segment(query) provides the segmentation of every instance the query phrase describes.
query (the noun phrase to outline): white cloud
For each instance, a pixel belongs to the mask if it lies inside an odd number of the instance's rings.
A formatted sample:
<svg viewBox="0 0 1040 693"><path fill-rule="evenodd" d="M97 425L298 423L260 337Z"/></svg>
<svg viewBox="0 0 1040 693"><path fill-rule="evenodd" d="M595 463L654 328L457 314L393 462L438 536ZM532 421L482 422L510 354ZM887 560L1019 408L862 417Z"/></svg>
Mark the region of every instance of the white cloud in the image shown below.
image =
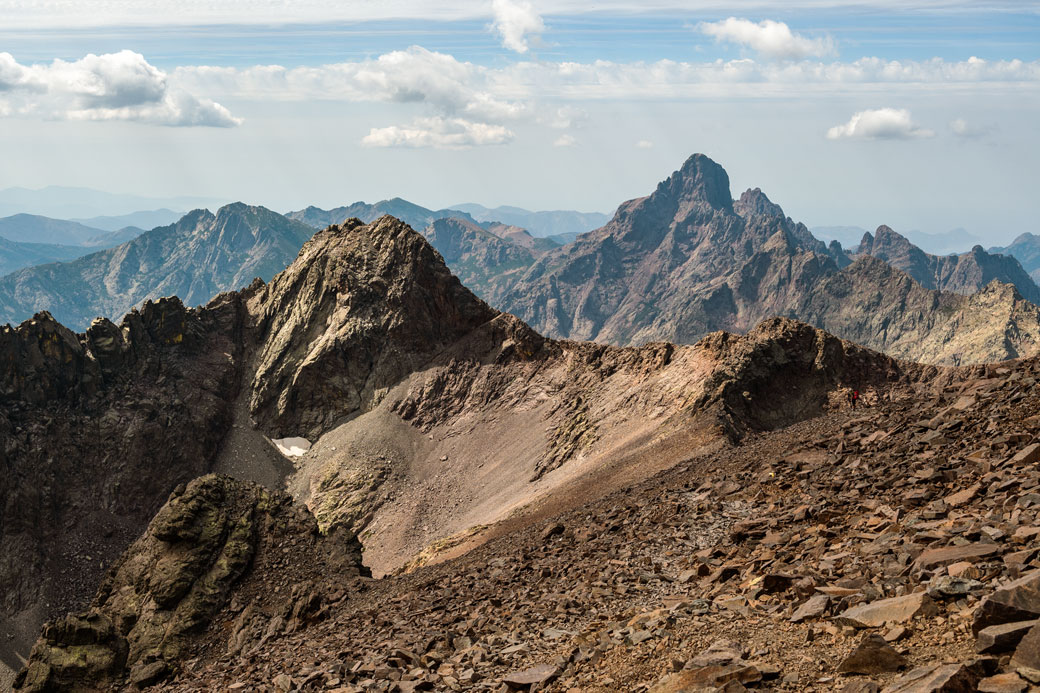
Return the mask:
<svg viewBox="0 0 1040 693"><path fill-rule="evenodd" d="M477 146L506 144L514 139L514 134L503 126L469 121L459 118L432 117L419 119L409 126L393 126L381 128L373 128L362 140L362 145L369 147L460 149Z"/></svg>
<svg viewBox="0 0 1040 693"><path fill-rule="evenodd" d="M528 37L532 36L536 40L545 30L544 21L528 0L492 0L492 7L494 18L492 28L501 36L503 45L510 50L520 53L526 53L529 49Z"/></svg>
<svg viewBox="0 0 1040 693"><path fill-rule="evenodd" d="M762 55L773 59L790 60L798 60L810 57L820 57L835 54L834 42L830 37L812 39L793 33L786 23L769 20L756 23L749 20L731 17L722 21L710 23L701 23L698 27L702 33L714 37L717 42L728 42L747 47Z"/></svg>
<svg viewBox="0 0 1040 693"><path fill-rule="evenodd" d="M654 143L650 140L642 139L643 140L638 140L635 144L636 147L642 149L651 149L654 147Z"/></svg>
<svg viewBox="0 0 1040 693"><path fill-rule="evenodd" d="M0 53L0 113L50 119L134 121L167 126L200 126L231 127L242 123L225 108L212 100L196 97L184 89L169 86L166 73L148 63L142 55L125 50L118 53L101 55L90 54L77 61L54 60L51 64L21 65L8 53Z"/></svg>
<svg viewBox="0 0 1040 693"><path fill-rule="evenodd" d="M553 143L553 147L571 147L577 144L577 140L571 135L567 134L563 134L556 139Z"/></svg>
<svg viewBox="0 0 1040 693"><path fill-rule="evenodd" d="M969 123L962 118L957 118L950 122L949 126L954 135L960 138L969 139L976 139L981 138L990 133L991 128L983 126L979 126Z"/></svg>
<svg viewBox="0 0 1040 693"><path fill-rule="evenodd" d="M906 139L932 137L935 133L919 126L913 122L910 112L905 109L881 108L856 112L847 123L830 128L827 133L827 138L834 140L847 138L858 139Z"/></svg>

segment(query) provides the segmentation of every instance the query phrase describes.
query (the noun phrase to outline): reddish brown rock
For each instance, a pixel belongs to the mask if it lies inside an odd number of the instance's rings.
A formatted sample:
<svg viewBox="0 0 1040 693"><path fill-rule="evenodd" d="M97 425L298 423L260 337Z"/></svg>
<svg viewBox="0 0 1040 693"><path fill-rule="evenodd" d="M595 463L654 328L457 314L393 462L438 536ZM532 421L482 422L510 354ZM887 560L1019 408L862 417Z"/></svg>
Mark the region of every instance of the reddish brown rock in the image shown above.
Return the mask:
<svg viewBox="0 0 1040 693"><path fill-rule="evenodd" d="M838 666L838 672L845 674L861 674L872 675L898 671L906 666L907 660L889 645L882 636L875 634L866 634L860 643Z"/></svg>

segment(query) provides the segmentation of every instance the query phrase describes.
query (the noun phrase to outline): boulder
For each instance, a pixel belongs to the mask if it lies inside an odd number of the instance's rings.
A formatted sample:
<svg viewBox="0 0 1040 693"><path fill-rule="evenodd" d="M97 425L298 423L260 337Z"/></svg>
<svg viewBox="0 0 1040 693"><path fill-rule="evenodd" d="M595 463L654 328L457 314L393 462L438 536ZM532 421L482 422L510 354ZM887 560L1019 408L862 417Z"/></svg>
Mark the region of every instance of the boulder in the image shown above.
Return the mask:
<svg viewBox="0 0 1040 693"><path fill-rule="evenodd" d="M1036 624L1040 621L1030 620L986 627L977 633L976 651L981 654L998 654L1014 650L1026 634Z"/></svg>
<svg viewBox="0 0 1040 693"><path fill-rule="evenodd" d="M995 591L984 600L976 610L972 626L973 634L977 635L983 629L992 626L1040 618L1040 571L1033 571Z"/></svg>
<svg viewBox="0 0 1040 693"><path fill-rule="evenodd" d="M976 668L960 664L948 664L936 665L932 664L916 668L883 689L881 693L974 693L981 678Z"/></svg>

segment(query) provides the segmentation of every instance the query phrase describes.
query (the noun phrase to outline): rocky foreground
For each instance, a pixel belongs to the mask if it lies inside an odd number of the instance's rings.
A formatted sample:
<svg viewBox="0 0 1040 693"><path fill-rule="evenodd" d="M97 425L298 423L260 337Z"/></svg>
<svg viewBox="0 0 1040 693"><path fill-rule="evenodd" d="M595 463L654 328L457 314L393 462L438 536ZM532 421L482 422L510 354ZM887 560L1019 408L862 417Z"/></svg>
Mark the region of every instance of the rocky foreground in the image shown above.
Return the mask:
<svg viewBox="0 0 1040 693"><path fill-rule="evenodd" d="M865 405L853 412L839 389L834 391L828 414L690 459L663 474L569 512L546 517L454 560L381 581L326 572L327 580L300 581L300 566L314 564L313 544L282 540L272 548L282 556L246 573L176 662L150 655L133 668L109 669L112 690L157 684L173 691L390 691L453 690L646 691L741 690L937 692L942 691L1027 691L1040 684L1040 470L1039 360L947 371L866 391ZM21 690L49 690L37 674L86 644L76 629L51 626L35 649ZM83 618L109 613L126 560ZM309 606L300 612L301 584Z"/></svg>

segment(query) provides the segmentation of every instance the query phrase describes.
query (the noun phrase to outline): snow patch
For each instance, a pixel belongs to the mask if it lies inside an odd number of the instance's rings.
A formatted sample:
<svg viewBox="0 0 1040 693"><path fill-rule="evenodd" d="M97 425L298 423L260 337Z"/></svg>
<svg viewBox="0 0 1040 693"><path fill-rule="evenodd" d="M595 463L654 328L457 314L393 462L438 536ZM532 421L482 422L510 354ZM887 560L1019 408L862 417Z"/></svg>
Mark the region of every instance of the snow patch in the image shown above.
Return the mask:
<svg viewBox="0 0 1040 693"><path fill-rule="evenodd" d="M288 437L280 439L273 439L272 442L282 454L288 457L298 457L303 455L310 449L312 444L307 440L301 437Z"/></svg>

